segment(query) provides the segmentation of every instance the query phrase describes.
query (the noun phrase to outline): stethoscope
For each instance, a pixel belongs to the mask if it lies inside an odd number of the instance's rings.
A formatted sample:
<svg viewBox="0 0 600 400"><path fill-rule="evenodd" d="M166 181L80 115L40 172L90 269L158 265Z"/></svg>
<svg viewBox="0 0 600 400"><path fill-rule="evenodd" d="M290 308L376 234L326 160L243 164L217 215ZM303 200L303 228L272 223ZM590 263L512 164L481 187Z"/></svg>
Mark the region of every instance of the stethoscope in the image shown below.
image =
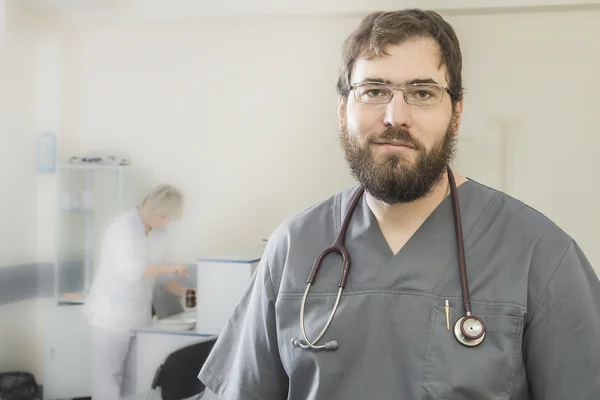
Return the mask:
<svg viewBox="0 0 600 400"><path fill-rule="evenodd" d="M341 297L342 291L346 284L350 268L350 256L344 245L345 236L349 222L358 202L364 193L364 188L360 188L352 199L339 233L333 245L323 250L316 259L308 279L307 284L302 300L300 311L300 325L304 339L292 338L292 344L303 349L326 350L336 350L340 344L334 339L321 345L317 344L324 335L329 327L337 310ZM313 341L308 340L305 327L305 307L308 294L324 259L333 252L342 255L342 275L339 285L336 299L331 313L323 329ZM449 165L447 171L453 208L456 241L463 302L465 315L459 318L454 325L453 331L456 339L461 345L468 347L475 347L482 343L486 333L483 321L478 317L471 314L471 306L468 287L461 218L455 179Z"/></svg>

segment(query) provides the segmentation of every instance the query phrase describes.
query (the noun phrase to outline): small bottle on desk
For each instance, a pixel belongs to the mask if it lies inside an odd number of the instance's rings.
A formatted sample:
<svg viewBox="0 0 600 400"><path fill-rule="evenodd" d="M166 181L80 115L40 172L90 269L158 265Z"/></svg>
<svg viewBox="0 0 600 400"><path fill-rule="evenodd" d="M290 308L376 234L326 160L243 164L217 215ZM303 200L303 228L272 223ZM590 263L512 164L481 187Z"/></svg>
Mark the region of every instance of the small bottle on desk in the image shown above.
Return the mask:
<svg viewBox="0 0 600 400"><path fill-rule="evenodd" d="M196 294L195 290L191 289L187 289L185 295L185 304L187 308L195 308L196 306Z"/></svg>

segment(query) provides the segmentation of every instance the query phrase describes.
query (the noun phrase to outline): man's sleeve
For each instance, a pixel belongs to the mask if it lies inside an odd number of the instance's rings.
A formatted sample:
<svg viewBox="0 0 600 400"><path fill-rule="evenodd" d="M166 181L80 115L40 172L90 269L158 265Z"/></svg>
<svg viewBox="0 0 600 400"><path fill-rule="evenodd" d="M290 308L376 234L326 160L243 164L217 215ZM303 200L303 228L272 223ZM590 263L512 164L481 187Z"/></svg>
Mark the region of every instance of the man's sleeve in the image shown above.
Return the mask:
<svg viewBox="0 0 600 400"><path fill-rule="evenodd" d="M288 384L288 377L281 362L278 347L275 311L275 294L266 258L263 258L220 336L199 375L199 379L220 398L230 400L283 400L287 398Z"/></svg>
<svg viewBox="0 0 600 400"><path fill-rule="evenodd" d="M583 253L576 243L571 242L540 299L525 333L523 346L529 384L533 398L537 400L559 400L567 399L590 400L600 399L600 281Z"/></svg>

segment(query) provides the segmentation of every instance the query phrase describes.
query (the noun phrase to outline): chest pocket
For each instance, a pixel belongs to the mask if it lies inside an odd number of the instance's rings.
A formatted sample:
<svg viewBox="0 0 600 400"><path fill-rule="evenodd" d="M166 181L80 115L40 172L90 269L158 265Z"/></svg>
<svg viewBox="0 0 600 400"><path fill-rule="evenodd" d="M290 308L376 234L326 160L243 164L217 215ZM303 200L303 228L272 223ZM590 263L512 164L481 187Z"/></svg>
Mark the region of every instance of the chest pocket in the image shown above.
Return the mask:
<svg viewBox="0 0 600 400"><path fill-rule="evenodd" d="M518 317L503 315L476 315L483 320L486 330L486 337L480 345L470 348L462 345L454 338L453 327L457 319L464 315L464 310L450 309L450 331L447 330L445 308L440 306L434 306L431 315L426 348L426 360L422 386L433 400L452 400L475 399L497 400L510 398L512 377L520 350L523 319Z"/></svg>

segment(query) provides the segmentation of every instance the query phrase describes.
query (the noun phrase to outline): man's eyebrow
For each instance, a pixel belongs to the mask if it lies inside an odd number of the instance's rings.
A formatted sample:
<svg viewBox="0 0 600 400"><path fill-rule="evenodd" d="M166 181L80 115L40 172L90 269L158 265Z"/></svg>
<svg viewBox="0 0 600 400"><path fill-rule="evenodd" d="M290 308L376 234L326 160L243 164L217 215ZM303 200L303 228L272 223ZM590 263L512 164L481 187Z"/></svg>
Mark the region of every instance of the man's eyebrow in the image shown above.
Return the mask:
<svg viewBox="0 0 600 400"><path fill-rule="evenodd" d="M431 78L418 78L407 81L405 84L414 84L421 83L428 84L426 83L433 84L439 84L438 82Z"/></svg>
<svg viewBox="0 0 600 400"><path fill-rule="evenodd" d="M393 85L396 84L390 80L388 80L380 78L372 78L368 77L364 79L359 83L368 82L372 82L383 83Z"/></svg>
<svg viewBox="0 0 600 400"><path fill-rule="evenodd" d="M425 77L411 79L406 81L403 83L397 83L390 80L386 79L372 77L368 77L354 84L368 82L382 83L397 86L405 86L405 85L421 83L426 84L428 83L433 84L438 84L438 82L431 78L423 78Z"/></svg>

